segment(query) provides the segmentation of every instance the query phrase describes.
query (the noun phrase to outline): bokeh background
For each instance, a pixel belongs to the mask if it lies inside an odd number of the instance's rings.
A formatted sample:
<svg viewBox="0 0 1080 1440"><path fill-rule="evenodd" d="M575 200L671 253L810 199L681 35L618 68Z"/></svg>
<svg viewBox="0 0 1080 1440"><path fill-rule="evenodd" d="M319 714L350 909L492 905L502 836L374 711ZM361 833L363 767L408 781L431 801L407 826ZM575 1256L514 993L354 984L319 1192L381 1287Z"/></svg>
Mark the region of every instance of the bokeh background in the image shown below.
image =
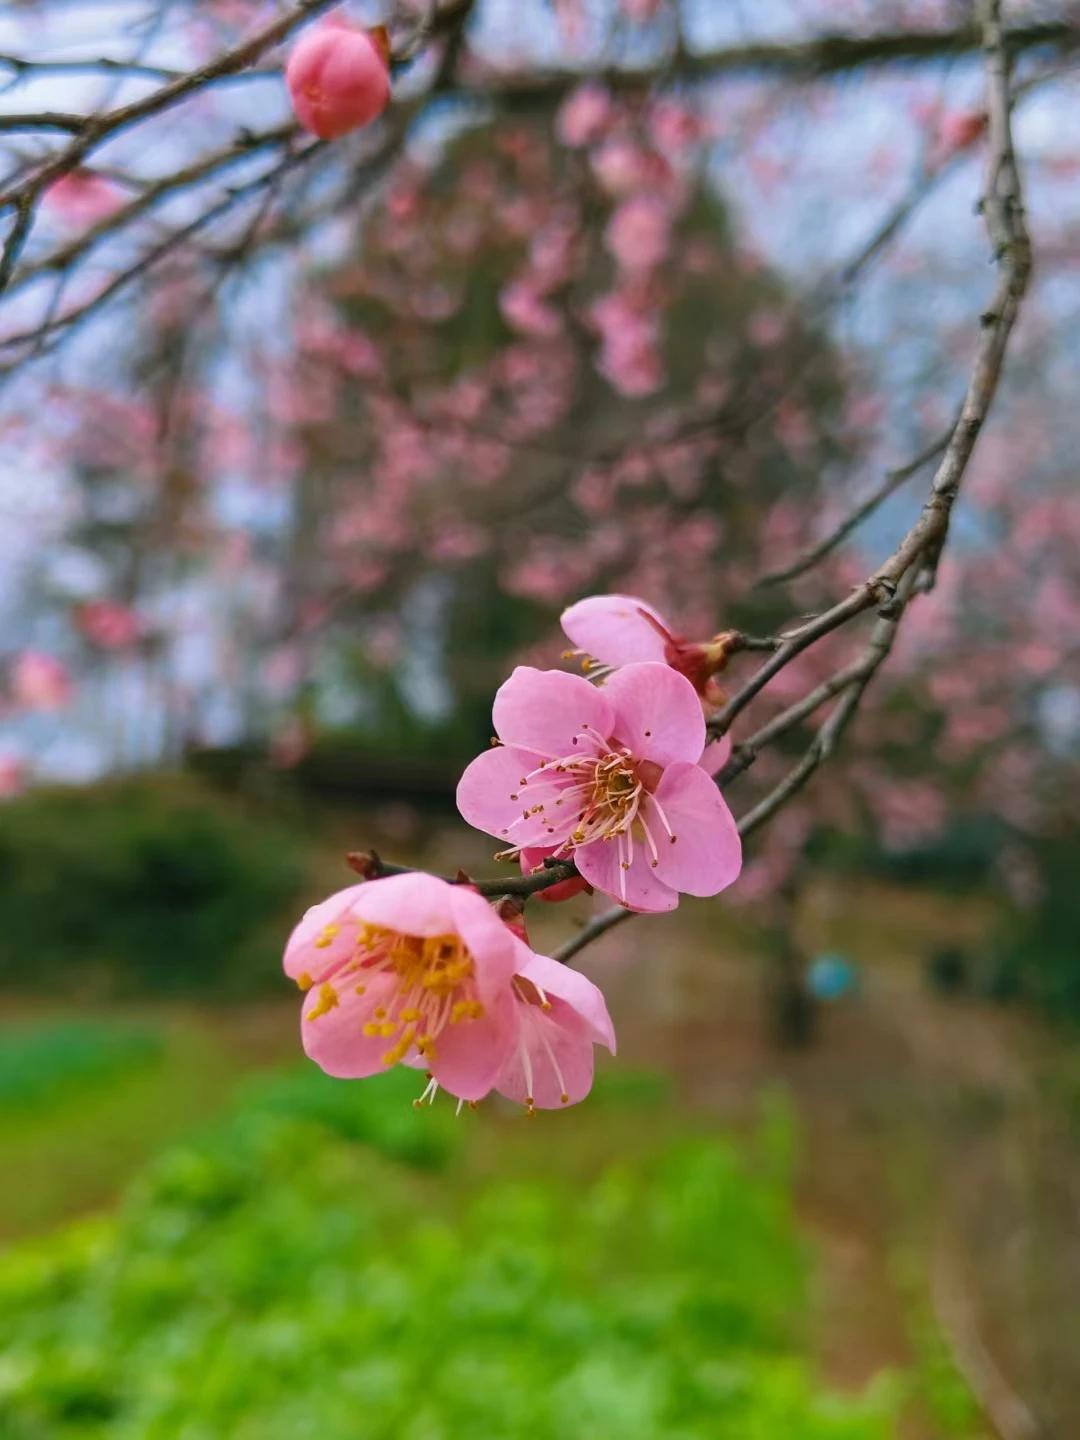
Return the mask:
<svg viewBox="0 0 1080 1440"><path fill-rule="evenodd" d="M411 1076L334 1083L304 1061L279 951L302 907L350 882L349 849L447 872L492 873L491 845L455 817L456 776L489 737L491 695L514 662L561 665L560 608L587 593L640 593L690 636L775 629L838 598L892 548L918 511L925 466L806 574L785 573L893 469L931 451L958 407L992 276L977 203L984 157L980 57L971 42L875 47L875 36L968 35L969 4L476 0L456 84L436 82L437 57L409 67L387 119L261 190L258 145L228 170L236 205L29 357L17 337L53 304L46 265L14 289L0 333L0 1430L2 1440L577 1440L1063 1440L1080 1433L1080 974L1076 812L1080 751L1080 508L1076 489L1080 90L1070 67L1080 21L1070 5L1010 4L1007 21L1026 30L1015 119L1038 273L932 594L920 598L841 755L753 843L734 891L623 927L580 959L607 994L621 1044L584 1106L531 1119L503 1104L415 1111ZM208 92L180 127L167 118L109 145L94 170L56 185L25 261L32 268L196 154L289 123L277 56L252 83ZM0 16L0 51L64 58L116 54L181 67L224 48L273 11L255 3L19 3ZM225 192L184 191L87 255L66 282L78 306ZM100 77L22 75L0 93L3 111L105 103ZM741 723L751 730L846 659L843 636L784 672ZM805 732L731 786L735 813L745 812L807 743ZM591 911L588 898L529 911L536 948L559 944ZM858 57L797 59L831 31L866 41ZM109 77L109 104L149 82Z"/></svg>

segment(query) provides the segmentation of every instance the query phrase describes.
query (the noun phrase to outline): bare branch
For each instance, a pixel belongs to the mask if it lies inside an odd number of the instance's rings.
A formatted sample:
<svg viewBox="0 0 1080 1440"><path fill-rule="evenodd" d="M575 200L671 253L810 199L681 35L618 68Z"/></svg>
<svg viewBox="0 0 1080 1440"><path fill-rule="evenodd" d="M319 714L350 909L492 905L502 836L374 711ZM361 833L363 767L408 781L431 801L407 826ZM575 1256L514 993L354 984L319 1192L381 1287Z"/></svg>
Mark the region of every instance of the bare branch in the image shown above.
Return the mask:
<svg viewBox="0 0 1080 1440"><path fill-rule="evenodd" d="M10 277L29 234L33 221L35 204L33 196L26 195L17 204L15 217L0 253L0 291L2 291Z"/></svg>
<svg viewBox="0 0 1080 1440"><path fill-rule="evenodd" d="M77 134L83 130L87 123L87 116L78 113L50 111L31 113L10 113L0 115L0 132L60 131Z"/></svg>
<svg viewBox="0 0 1080 1440"><path fill-rule="evenodd" d="M905 483L944 451L950 439L953 426L906 464L887 471L881 483L825 537L798 559L787 566L767 573L756 582L761 586L770 586L789 581L809 571L836 549L860 524Z"/></svg>
<svg viewBox="0 0 1080 1440"><path fill-rule="evenodd" d="M873 629L863 657L840 685L838 676L806 698L815 698L820 705L827 696L819 694L830 684L843 693L841 699L822 725L800 761L773 790L738 821L739 834L746 837L768 820L804 786L816 769L833 754L843 734L854 715L869 684L891 650L904 609L913 592L917 572L912 568L903 578L889 614L879 618ZM784 731L777 727L773 738Z"/></svg>
<svg viewBox="0 0 1080 1440"><path fill-rule="evenodd" d="M177 170L147 185L135 199L111 212L71 241L19 270L8 287L7 295L12 296L42 274L70 269L100 244L161 204L236 165L251 159L264 150L284 146L300 136L299 127L291 123L263 132L242 134L228 146L182 169ZM309 149L315 151L322 147L314 142Z"/></svg>
<svg viewBox="0 0 1080 1440"><path fill-rule="evenodd" d="M548 857L541 868L527 874L502 876L478 880L462 872L451 878L447 877L447 883L468 885L482 895L492 898L505 896L528 897L575 877L578 873L572 860L558 860ZM347 855L349 867L366 879L374 879L414 872L415 867L398 865L385 861L374 849Z"/></svg>
<svg viewBox="0 0 1080 1440"><path fill-rule="evenodd" d="M735 693L709 725L710 733L723 734L737 716L791 660L815 642L874 605L894 606L899 582L921 556L939 556L948 528L950 515L982 427L997 392L1005 352L1031 273L1031 246L1024 221L1020 180L1012 142L1008 52L1000 20L1000 4L987 0L982 9L988 72L989 160L983 209L999 276L989 308L980 316L981 336L963 405L951 431L922 513L891 556L845 600L785 636L773 657Z"/></svg>
<svg viewBox="0 0 1080 1440"><path fill-rule="evenodd" d="M621 906L613 906L588 922L579 933L554 952L553 958L563 963L568 963L582 950L598 938L616 926L632 918L638 913Z"/></svg>
<svg viewBox="0 0 1080 1440"><path fill-rule="evenodd" d="M990 157L983 209L998 268L998 280L990 309L981 317L982 335L962 411L950 433L922 515L887 562L844 601L785 636L776 652L728 703L709 729L722 734L734 718L789 661L823 636L878 603L882 607L863 654L757 732L730 761L722 780L746 769L763 745L779 738L835 695L840 697L800 760L767 795L738 820L739 833L745 838L769 820L802 789L817 769L832 755L856 713L866 690L888 657L907 606L921 584L928 562L933 572L947 537L950 515L980 429L996 396L1005 351L1031 272L1031 248L1023 217L1021 184L1012 141L1008 44L1000 22L1001 0L980 0L980 15L988 75L988 109L990 124ZM558 954L567 960L631 912L617 908L602 915Z"/></svg>
<svg viewBox="0 0 1080 1440"><path fill-rule="evenodd" d="M694 53L683 48L664 61L664 72L681 79L700 79L729 74L753 74L773 77L812 80L866 68L931 61L978 52L982 43L980 27L973 25L946 30L883 31L864 35L829 34L805 42L785 43L756 42ZM494 74L477 85L484 94L523 106L542 103L589 78L599 79L615 90L636 89L652 81L652 72L619 67L589 71L552 71L530 75ZM1013 55L1034 49L1049 49L1061 56L1080 50L1080 25L1069 19L1011 27L1002 34L1002 52Z"/></svg>
<svg viewBox="0 0 1080 1440"><path fill-rule="evenodd" d="M865 654L816 687L799 701L793 704L733 749L731 757L717 777L717 782L722 788L752 765L761 751L806 719L825 703L861 677L868 662Z"/></svg>

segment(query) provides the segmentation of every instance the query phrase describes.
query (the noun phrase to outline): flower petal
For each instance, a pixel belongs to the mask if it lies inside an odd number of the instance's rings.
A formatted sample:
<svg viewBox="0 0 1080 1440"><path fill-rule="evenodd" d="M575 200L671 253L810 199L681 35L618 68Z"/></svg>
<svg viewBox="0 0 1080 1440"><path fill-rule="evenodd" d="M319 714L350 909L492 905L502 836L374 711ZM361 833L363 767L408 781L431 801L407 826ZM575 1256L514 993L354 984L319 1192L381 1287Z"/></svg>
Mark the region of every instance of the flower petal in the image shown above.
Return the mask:
<svg viewBox="0 0 1080 1440"><path fill-rule="evenodd" d="M644 844L636 845L633 860L628 869L622 870L620 849L615 839L594 841L575 850L574 857L581 875L592 885L629 909L645 912L659 912L675 909L678 903L678 894L669 884L664 882L653 868Z"/></svg>
<svg viewBox="0 0 1080 1440"><path fill-rule="evenodd" d="M504 841L508 845L556 845L568 836L576 820L574 807L558 806L559 792L569 784L565 776L542 777L522 786L522 779L537 766L537 753L505 745L494 747L480 754L466 768L457 787L457 804L460 813L469 824ZM533 805L545 804L544 812L530 817L526 813Z"/></svg>
<svg viewBox="0 0 1080 1440"><path fill-rule="evenodd" d="M593 1038L584 1022L568 1003L554 997L549 1011L523 1001L517 1001L517 1039L497 1078L496 1087L501 1094L521 1104L531 1103L539 1108L557 1109L584 1099L592 1087L594 1069Z"/></svg>
<svg viewBox="0 0 1080 1440"><path fill-rule="evenodd" d="M515 938L505 922L499 918L491 904L474 890L464 885L450 886L455 932L459 934L473 957L477 989L485 1006L491 1006L500 992L508 990L516 965Z"/></svg>
<svg viewBox="0 0 1080 1440"><path fill-rule="evenodd" d="M369 881L360 887L352 904L352 913L360 920L413 936L428 937L454 932L453 887L445 880L419 871Z"/></svg>
<svg viewBox="0 0 1080 1440"><path fill-rule="evenodd" d="M606 738L611 734L612 710L603 692L581 677L554 670L543 671L519 665L497 692L493 708L493 720L496 733L505 744L534 751L545 758L561 757L573 752L575 739L587 725Z"/></svg>
<svg viewBox="0 0 1080 1440"><path fill-rule="evenodd" d="M567 608L561 616L561 627L573 644L604 664L617 666L646 661L665 661L665 634L669 627L652 607L636 597L616 594L588 597Z"/></svg>
<svg viewBox="0 0 1080 1440"><path fill-rule="evenodd" d="M352 902L366 886L362 883L347 887L308 909L293 930L286 945L283 961L285 973L294 980L324 972L351 955L356 939L356 927L348 924ZM336 935L332 935L328 927L341 926ZM320 940L330 942L317 945Z"/></svg>
<svg viewBox="0 0 1080 1440"><path fill-rule="evenodd" d="M712 779L698 765L678 764L666 770L654 794L676 839L670 842L652 805L646 818L657 841L658 863L655 873L660 880L682 892L699 896L715 895L732 883L739 875L742 864L741 841L731 812Z"/></svg>
<svg viewBox="0 0 1080 1440"><path fill-rule="evenodd" d="M507 1059L515 1038L515 1003L508 989L488 1006L480 1018L446 1026L435 1040L435 1053L427 1067L440 1085L450 1093L463 1100L479 1100L489 1093Z"/></svg>
<svg viewBox="0 0 1080 1440"><path fill-rule="evenodd" d="M653 662L626 666L615 673L603 688L615 712L614 735L629 747L637 759L647 759L663 766L679 761L697 762L705 746L705 724L700 700L692 684L682 675L665 665Z"/></svg>
<svg viewBox="0 0 1080 1440"><path fill-rule="evenodd" d="M340 1078L363 1078L384 1071L383 1057L394 1042L382 1036L367 1036L362 1029L378 1005L388 1003L397 983L391 975L357 979L355 973L337 983L329 982L312 988L305 997L301 1024L302 1042L306 1054L328 1074ZM364 985L363 994L357 994L357 982Z"/></svg>
<svg viewBox="0 0 1080 1440"><path fill-rule="evenodd" d="M701 767L711 776L715 776L723 769L731 755L732 745L730 732L707 744L699 763Z"/></svg>
<svg viewBox="0 0 1080 1440"><path fill-rule="evenodd" d="M595 984L579 971L545 956L529 951L527 959L520 963L519 972L550 997L555 997L569 1005L577 1014L588 1029L594 1041L603 1045L614 1055L616 1048L615 1034L603 994Z"/></svg>

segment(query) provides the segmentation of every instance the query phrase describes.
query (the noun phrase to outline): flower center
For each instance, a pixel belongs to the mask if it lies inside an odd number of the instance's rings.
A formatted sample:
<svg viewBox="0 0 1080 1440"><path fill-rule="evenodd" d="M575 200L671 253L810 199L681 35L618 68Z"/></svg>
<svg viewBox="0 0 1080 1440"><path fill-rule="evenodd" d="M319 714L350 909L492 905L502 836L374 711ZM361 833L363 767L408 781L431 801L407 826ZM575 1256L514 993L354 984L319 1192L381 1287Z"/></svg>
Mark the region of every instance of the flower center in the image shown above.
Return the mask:
<svg viewBox="0 0 1080 1440"><path fill-rule="evenodd" d="M430 1063L435 1057L435 1040L447 1026L476 1020L485 1013L477 994L474 960L461 938L453 933L422 938L361 922L353 955L331 972L339 987L345 980L362 996L376 976L390 976L393 980L388 997L371 1011L362 1028L364 1036L382 1037L393 1042L381 1059L389 1067L404 1059L413 1048ZM307 1016L310 1022L339 1004L338 990L328 977L322 981L316 1004ZM328 925L315 943L320 949L330 945L342 927Z"/></svg>
<svg viewBox="0 0 1080 1440"><path fill-rule="evenodd" d="M676 840L662 806L654 793L663 775L663 768L654 761L635 758L631 749L601 735L586 723L573 738L573 752L546 762L520 779L519 788L509 796L515 802L526 802L535 795L534 804L525 804L520 818L502 832L510 837L515 827L541 817L551 838L555 856L569 855L575 847L602 840L616 842L621 870L620 899L626 900L625 873L633 865L635 842L645 847L652 869L659 865L659 842ZM564 822L567 815L576 817L568 834Z"/></svg>

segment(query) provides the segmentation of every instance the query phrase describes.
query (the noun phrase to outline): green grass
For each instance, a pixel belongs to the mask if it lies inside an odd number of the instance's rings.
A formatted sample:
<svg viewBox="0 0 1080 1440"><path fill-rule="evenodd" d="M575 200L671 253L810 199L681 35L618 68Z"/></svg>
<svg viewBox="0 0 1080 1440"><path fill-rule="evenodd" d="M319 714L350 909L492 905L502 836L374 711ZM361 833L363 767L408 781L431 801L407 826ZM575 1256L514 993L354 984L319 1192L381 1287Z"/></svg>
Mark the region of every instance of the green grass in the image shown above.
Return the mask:
<svg viewBox="0 0 1080 1440"><path fill-rule="evenodd" d="M0 1374L0 1434L9 1440L575 1440L883 1440L893 1433L894 1391L884 1384L860 1400L823 1391L804 1355L807 1261L791 1212L784 1116L773 1116L754 1160L719 1138L677 1133L661 1090L646 1085L600 1088L593 1110L538 1119L412 1110L415 1077L398 1073L361 1085L342 1085L296 1070L249 1086L233 1116L202 1140L168 1152L131 1190L114 1219L84 1222L0 1259L0 1332L10 1339ZM650 1142L624 1148L621 1137L636 1127Z"/></svg>
<svg viewBox="0 0 1080 1440"><path fill-rule="evenodd" d="M250 1056L199 1017L175 1017L166 1021L151 1018L134 1021L95 1018L5 1026L0 1034L0 1153L5 1181L0 1187L0 1238L47 1229L61 1220L113 1202L118 1191L139 1168L166 1145L199 1129L229 1102L234 1087L250 1067Z"/></svg>
<svg viewBox="0 0 1080 1440"><path fill-rule="evenodd" d="M98 1020L61 1020L7 1029L0 1044L0 1108L38 1109L62 1097L69 1088L84 1089L120 1076L153 1060L160 1052L160 1036L150 1029Z"/></svg>

